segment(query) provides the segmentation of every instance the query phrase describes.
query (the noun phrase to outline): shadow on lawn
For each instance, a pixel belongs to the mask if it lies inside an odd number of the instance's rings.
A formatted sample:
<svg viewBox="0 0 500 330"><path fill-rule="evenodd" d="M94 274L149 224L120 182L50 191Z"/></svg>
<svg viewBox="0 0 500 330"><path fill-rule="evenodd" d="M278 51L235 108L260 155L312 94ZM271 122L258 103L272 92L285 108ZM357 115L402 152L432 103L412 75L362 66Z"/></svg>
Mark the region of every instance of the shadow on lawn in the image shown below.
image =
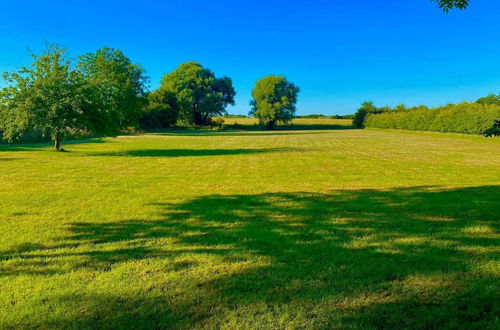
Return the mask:
<svg viewBox="0 0 500 330"><path fill-rule="evenodd" d="M146 294L128 299L118 296L64 297L64 301L83 301L89 313L53 324L47 321L40 326L87 327L111 326L116 327L192 327L197 326L220 327L229 313L241 318L241 325L254 326L265 319L268 325L274 325L268 318L288 316L284 324L303 318L307 327L402 328L485 328L497 326L499 309L498 288L492 264L499 257L494 252L498 245L500 185L446 190L432 187L405 188L386 190L347 190L323 194L301 193L270 193L255 195L206 196L179 204L162 203L154 204L162 212L158 220L133 220L104 223L73 223L57 248L74 247L77 252L58 255L56 250L35 245L1 253L0 258L14 262L5 271L9 274L23 273L37 265L41 271L57 268L57 258L83 256L86 260L72 266L107 271L121 263L136 260L170 260L171 268L164 272L175 272L180 284L166 277ZM204 258L216 258L224 268L212 271L203 268ZM108 249L109 243L120 244L120 249ZM173 241L173 245L165 247L164 239ZM247 265L238 271L229 271L239 265ZM166 285L170 290L159 290Z"/></svg>
<svg viewBox="0 0 500 330"><path fill-rule="evenodd" d="M286 148L269 148L265 149L150 149L128 150L113 152L92 153L91 156L119 156L142 157L173 157L206 156L238 155L277 152L289 152L298 150L300 149Z"/></svg>
<svg viewBox="0 0 500 330"><path fill-rule="evenodd" d="M273 130L264 130L258 126L256 127L249 125L243 126L238 124L235 128L230 125L226 129L220 130L196 129L177 129L153 131L148 132L148 134L171 136L272 136L295 135L328 134L332 130L352 130L356 127L337 125L305 125L285 126L281 126Z"/></svg>
<svg viewBox="0 0 500 330"><path fill-rule="evenodd" d="M54 143L50 142L37 142L35 143L14 143L10 144L0 143L0 152L6 152L27 151L33 151L42 150L47 148L52 149ZM101 143L110 143L102 138L88 138L86 139L70 140L62 142L62 147L69 146L77 144L85 144L90 143L94 144Z"/></svg>

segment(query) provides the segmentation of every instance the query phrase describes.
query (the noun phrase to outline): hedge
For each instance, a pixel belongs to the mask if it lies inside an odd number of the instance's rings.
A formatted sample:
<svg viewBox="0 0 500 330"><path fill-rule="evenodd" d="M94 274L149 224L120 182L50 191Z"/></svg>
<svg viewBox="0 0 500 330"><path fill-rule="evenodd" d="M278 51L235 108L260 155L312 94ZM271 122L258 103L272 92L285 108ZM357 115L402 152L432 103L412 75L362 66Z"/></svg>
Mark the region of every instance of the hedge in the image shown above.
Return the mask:
<svg viewBox="0 0 500 330"><path fill-rule="evenodd" d="M365 127L400 129L427 131L450 132L473 134L482 134L493 126L495 121L500 119L500 105L492 104L466 103L452 104L442 107L427 109L411 109L404 111L392 111L379 114L371 114L366 118Z"/></svg>

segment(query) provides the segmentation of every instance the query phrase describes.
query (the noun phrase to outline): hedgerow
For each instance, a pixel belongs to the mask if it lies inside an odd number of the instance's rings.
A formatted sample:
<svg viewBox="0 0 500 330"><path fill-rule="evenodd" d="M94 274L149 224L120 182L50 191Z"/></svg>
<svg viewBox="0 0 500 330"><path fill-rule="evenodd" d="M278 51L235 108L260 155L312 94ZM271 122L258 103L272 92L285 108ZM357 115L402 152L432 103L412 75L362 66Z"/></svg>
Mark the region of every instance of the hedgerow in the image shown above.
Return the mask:
<svg viewBox="0 0 500 330"><path fill-rule="evenodd" d="M394 110L378 114L369 114L365 121L365 126L375 128L385 128L415 130L426 131L451 132L471 134L482 134L493 126L495 121L500 119L500 105L496 104L483 104L475 102L471 103L464 102L459 104L450 104L445 106L434 108L427 108L423 107L406 109L402 111Z"/></svg>

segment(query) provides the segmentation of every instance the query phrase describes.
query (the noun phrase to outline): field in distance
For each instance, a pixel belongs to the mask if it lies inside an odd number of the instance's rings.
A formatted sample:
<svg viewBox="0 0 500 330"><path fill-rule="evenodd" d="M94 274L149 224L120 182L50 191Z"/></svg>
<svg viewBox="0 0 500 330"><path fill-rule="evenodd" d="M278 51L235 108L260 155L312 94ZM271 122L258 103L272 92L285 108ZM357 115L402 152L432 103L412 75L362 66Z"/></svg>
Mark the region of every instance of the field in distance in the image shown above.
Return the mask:
<svg viewBox="0 0 500 330"><path fill-rule="evenodd" d="M327 130L329 125L334 129L336 126L341 127L352 127L352 119L334 119L326 118L322 119L308 118L294 118L292 122L286 125L278 125L278 128L284 126L292 128L297 126L302 127L310 126L311 129L319 127L317 126L324 126ZM251 126L258 125L258 119L251 117L223 117L225 125L234 125Z"/></svg>
<svg viewBox="0 0 500 330"><path fill-rule="evenodd" d="M376 130L287 130L270 131L244 130L217 131L213 130L177 131L81 141L64 145L68 152L54 153L50 144L0 145L0 328L425 328L498 328L500 262L499 258L500 140L468 135Z"/></svg>

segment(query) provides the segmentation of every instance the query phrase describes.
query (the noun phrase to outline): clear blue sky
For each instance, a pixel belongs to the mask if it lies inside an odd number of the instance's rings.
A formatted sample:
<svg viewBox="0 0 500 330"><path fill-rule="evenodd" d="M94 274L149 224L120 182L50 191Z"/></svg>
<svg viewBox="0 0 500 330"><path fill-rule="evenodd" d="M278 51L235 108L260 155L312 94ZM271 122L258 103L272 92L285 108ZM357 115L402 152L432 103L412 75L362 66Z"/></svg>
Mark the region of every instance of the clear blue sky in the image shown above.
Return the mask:
<svg viewBox="0 0 500 330"><path fill-rule="evenodd" d="M61 0L4 1L0 13L0 71L10 70L28 63L27 49L37 52L43 48L46 41L57 43L67 48L73 57L106 45L123 50L126 55L143 66L151 79L151 87L156 89L163 74L176 68L179 63L191 60L198 61L218 74L232 77L237 93L236 106L228 110L232 113L247 114L251 88L256 80L267 74L284 75L301 87L298 108L298 114L316 113L337 114L351 113L364 100L374 100L378 105L417 104L435 105L472 99L500 90L500 0L473 0L469 10L444 14L429 0L313 0L292 1L254 0L213 1L93 0L82 1Z"/></svg>

